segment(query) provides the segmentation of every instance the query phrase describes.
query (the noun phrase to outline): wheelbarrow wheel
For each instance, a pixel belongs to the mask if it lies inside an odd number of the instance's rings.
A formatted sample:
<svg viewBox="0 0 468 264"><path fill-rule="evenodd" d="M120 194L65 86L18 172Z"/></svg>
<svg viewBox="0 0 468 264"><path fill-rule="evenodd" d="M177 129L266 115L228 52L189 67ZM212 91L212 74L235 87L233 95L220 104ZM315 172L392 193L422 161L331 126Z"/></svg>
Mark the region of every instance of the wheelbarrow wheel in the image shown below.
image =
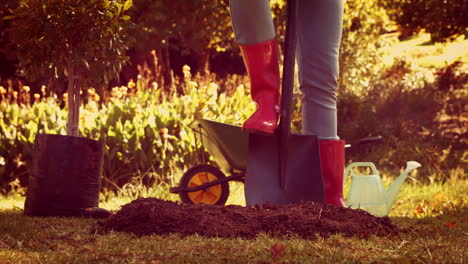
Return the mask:
<svg viewBox="0 0 468 264"><path fill-rule="evenodd" d="M194 204L209 204L224 205L226 202L230 192L228 182L224 182L198 191L190 192L180 192L179 195L182 202ZM225 178L224 173L219 169L213 166L204 164L205 165L198 165L187 170L182 177L179 186L191 188L199 186L215 180Z"/></svg>

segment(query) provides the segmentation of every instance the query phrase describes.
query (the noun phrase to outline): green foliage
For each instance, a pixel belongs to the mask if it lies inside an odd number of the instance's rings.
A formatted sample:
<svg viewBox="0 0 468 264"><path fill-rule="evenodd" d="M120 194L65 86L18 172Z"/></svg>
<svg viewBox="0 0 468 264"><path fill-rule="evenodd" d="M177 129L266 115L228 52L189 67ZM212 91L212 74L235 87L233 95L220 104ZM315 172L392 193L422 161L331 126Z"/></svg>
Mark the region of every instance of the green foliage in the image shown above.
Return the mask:
<svg viewBox="0 0 468 264"><path fill-rule="evenodd" d="M15 8L18 4L18 0L5 0L0 3L0 55L4 55L6 57L12 60L15 56L11 41L7 33L8 29L10 26L10 24L8 20L1 19L4 17L11 14L11 9Z"/></svg>
<svg viewBox="0 0 468 264"><path fill-rule="evenodd" d="M205 118L238 125L247 117L248 111L238 114L238 109L242 108L253 111L253 107L242 89L238 89L232 96L228 97L223 93L218 95L218 85L206 79L197 81L187 81L187 86L193 86L184 96L172 97L168 100L161 100L161 90L147 90L136 92L135 96L114 101L104 105L98 114L90 119L96 118L96 127L85 127L83 132L92 138L99 130L102 138L106 142L105 167L104 175L107 180L121 186L129 181L130 177L143 174L147 175L145 182L151 184L157 181L166 181L173 177L174 173L199 163L196 155L195 136L189 125L194 119ZM141 86L137 82L137 87Z"/></svg>
<svg viewBox="0 0 468 264"><path fill-rule="evenodd" d="M4 161L4 165L0 167L0 192L8 191L7 185L15 179L19 179L22 183L26 182L31 168L32 152L35 134L38 132L59 134L64 132L66 113L58 107L57 103L52 98L42 101L44 102L37 103L27 108L15 103L10 103L5 100L0 103L0 129L3 133L0 133L0 158Z"/></svg>
<svg viewBox="0 0 468 264"><path fill-rule="evenodd" d="M201 78L197 76L182 83L187 95L165 98L160 89L154 91L144 85L145 81L141 79L135 84L130 83L128 87L114 88L112 94L99 105L99 99L94 90L90 88L81 108L80 120L82 124L80 136L104 141L105 145L103 187L115 190L132 181L132 177L144 176L143 183L150 185L156 182L168 182L174 174L198 163L196 153L195 136L189 125L194 119L205 118L240 125L255 108L242 86L233 91L226 86L221 88L208 78ZM31 165L31 154L35 133L65 134L66 111L60 107L61 102L53 97L44 98L39 103L20 105L14 100L9 101L5 96L0 103L0 127L3 131L0 135L0 159L4 160L5 165L0 165L0 190L6 191L7 185L18 177L25 184ZM229 84L237 87L244 78ZM227 91L218 94L221 89Z"/></svg>
<svg viewBox="0 0 468 264"><path fill-rule="evenodd" d="M460 63L455 63L439 69L435 77L432 72L418 68L404 60L397 60L392 67L385 69L380 60L381 51L377 49L385 44L378 36L391 25L383 10L376 1L350 0L346 2L343 41L341 48L341 67L339 105L339 135L349 141L379 134L384 136L384 143L355 154L351 158L375 162L379 167L394 171L402 167L405 161L413 159L423 163L423 169L445 180L450 169L466 165L466 123L462 118L466 108L466 76ZM150 185L157 181L169 181L175 174L196 163L194 136L188 125L192 120L203 117L223 122L240 125L253 109L247 92L237 86L247 82L235 76L222 80L216 80L210 76L192 78L189 71L184 71L184 80L176 80L177 94L164 92L142 74L135 87L131 85L112 91L111 97L101 93L103 100L96 102L90 94L81 107L81 135L106 142L104 186L116 189L131 181L132 177L145 175L144 183ZM1 93L0 136L0 189L5 190L14 179L20 178L23 183L30 165L33 136L36 132L64 134L65 129L65 110L68 104L52 97L43 98L41 102L31 105L25 101L16 101L9 90L5 98ZM176 30L155 25L161 21L174 21L163 17L165 12L159 12L154 18L149 12L136 16L153 20L145 22L156 36L164 30ZM276 25L281 25L284 8L281 0L272 2ZM93 74L101 74L100 65L90 65ZM295 128L300 126L300 115L293 118ZM165 8L159 0L150 8ZM147 12L140 6L131 12ZM37 50L31 48L26 54L34 55ZM24 18L29 24L37 18ZM426 75L430 75L437 80L432 82ZM127 17L122 17L121 22L128 23ZM50 69L44 64L42 70Z"/></svg>
<svg viewBox="0 0 468 264"><path fill-rule="evenodd" d="M398 23L402 27L403 33L402 37L408 37L422 29L424 29L431 34L431 38L433 42L443 42L452 37L466 33L468 25L468 20L466 14L466 10L468 10L468 4L466 0L454 0L450 1L442 0L398 0L394 1L383 1L383 5L387 8L392 19Z"/></svg>
<svg viewBox="0 0 468 264"><path fill-rule="evenodd" d="M19 2L19 7L12 11L12 14L3 19L12 19L10 30L12 42L16 45L16 50L23 74L31 80L41 77L46 76L50 79L68 76L68 110L67 135L78 136L79 98L82 84L101 87L102 84L107 85L110 79L117 77L128 58L124 54L128 47L126 32L130 17L125 13L132 6L132 0L121 1L95 0L88 1L82 0L24 0Z"/></svg>
<svg viewBox="0 0 468 264"><path fill-rule="evenodd" d="M344 92L350 92L362 96L372 89L372 83L380 78L379 72L383 70L384 65L381 63L382 50L378 49L391 43L384 38L380 38L382 34L391 30L393 23L389 18L386 11L378 0L347 0L345 4L343 23L343 32L340 49L340 64L339 89ZM282 46L284 42L286 12L285 0L270 1L277 35Z"/></svg>
<svg viewBox="0 0 468 264"><path fill-rule="evenodd" d="M136 178L146 185L170 183L186 169L198 163L195 142L195 135L189 127L190 122L198 118L205 118L240 126L253 110L254 106L242 84L247 83L245 79L232 77L228 80L216 81L208 77L188 77L178 84L185 95L167 94L149 84L147 80L141 78L136 83L129 83L127 87L116 87L100 100L93 89L89 89L81 108L81 136L104 141L106 146L104 161L104 187L115 191ZM368 136L383 135L383 143L370 146L351 154L348 158L354 161L372 161L383 171L397 172L407 160L415 160L423 164L421 181L428 181L428 175L433 175L435 180L446 179L452 169L466 166L466 123L462 117L466 110L466 85L461 84L466 77L456 64L441 68L433 81L428 76L433 74L415 66L404 60L397 60L394 65L381 73L379 82L375 82L374 89L368 92L367 96L360 96L350 91L341 93L339 99L339 136L350 142ZM65 130L66 108L61 108L62 101L49 96L31 105L4 94L0 106L0 130L0 189L7 191L11 182L18 178L24 184L31 166L31 153L35 133L63 134ZM295 128L301 120L295 116Z"/></svg>
<svg viewBox="0 0 468 264"><path fill-rule="evenodd" d="M343 32L340 50L340 71L339 86L341 91L352 92L361 95L365 95L368 91L372 89L372 82L379 77L378 74L382 69L383 65L380 63L382 51L378 49L389 43L380 37L381 34L389 30L392 24L385 11L381 6L378 1L374 0L370 1L366 0L350 0L345 2L345 10L343 22Z"/></svg>
<svg viewBox="0 0 468 264"><path fill-rule="evenodd" d="M351 157L354 161L359 160L371 161L392 171L397 171L404 166L404 162L408 160L415 160L425 165L420 169L425 175L436 175L437 180L445 180L450 175L450 169L467 167L466 148L468 142L466 138L466 122L463 118L467 106L466 93L466 81L462 89L453 89L465 75L453 73L449 87L441 89L439 84L442 79L440 74L433 81L433 73L417 67L402 59L397 59L393 66L380 73L380 82L374 82L373 89L364 97L348 92L341 93L339 99L339 135L350 141L369 136L382 135L384 140L382 144L377 144L360 150ZM454 71L453 66L448 65L436 72Z"/></svg>
<svg viewBox="0 0 468 264"><path fill-rule="evenodd" d="M131 0L124 1L94 0L24 0L19 2L19 7L12 11L12 14L3 19L12 19L12 23L9 29L11 40L16 47L21 69L25 71L22 73L31 80L44 76L53 77L67 76L71 65L73 65L74 73L86 78L84 85L97 85L108 82L119 74L125 61L129 59L124 55L129 45L125 29L129 26L129 17L125 14L132 4Z"/></svg>
<svg viewBox="0 0 468 264"><path fill-rule="evenodd" d="M155 49L161 58L161 50L170 46L172 50L176 50L184 54L191 54L195 56L198 61L199 71L207 70L210 51L215 50L221 51L233 46L233 35L230 22L229 11L227 5L227 1L219 0L200 0L196 1L176 0L144 0L142 1L135 1L134 6L130 11L132 18L136 25L132 32L133 36L139 40L135 45L136 51L145 54L150 50Z"/></svg>

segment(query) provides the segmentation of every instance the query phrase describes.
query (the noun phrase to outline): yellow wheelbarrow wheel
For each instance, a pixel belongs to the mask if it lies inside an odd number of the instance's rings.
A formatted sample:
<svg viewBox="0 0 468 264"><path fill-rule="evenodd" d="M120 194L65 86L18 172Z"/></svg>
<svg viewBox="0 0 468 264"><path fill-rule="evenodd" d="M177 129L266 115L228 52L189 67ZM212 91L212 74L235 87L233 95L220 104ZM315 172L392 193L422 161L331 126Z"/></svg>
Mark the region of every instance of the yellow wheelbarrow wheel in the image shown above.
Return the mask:
<svg viewBox="0 0 468 264"><path fill-rule="evenodd" d="M196 191L190 192L180 192L179 195L182 202L194 204L209 204L224 205L226 202L229 195L229 185L227 181L219 184ZM225 177L224 173L216 167L209 165L198 165L191 168L184 173L180 182L180 187L193 188Z"/></svg>

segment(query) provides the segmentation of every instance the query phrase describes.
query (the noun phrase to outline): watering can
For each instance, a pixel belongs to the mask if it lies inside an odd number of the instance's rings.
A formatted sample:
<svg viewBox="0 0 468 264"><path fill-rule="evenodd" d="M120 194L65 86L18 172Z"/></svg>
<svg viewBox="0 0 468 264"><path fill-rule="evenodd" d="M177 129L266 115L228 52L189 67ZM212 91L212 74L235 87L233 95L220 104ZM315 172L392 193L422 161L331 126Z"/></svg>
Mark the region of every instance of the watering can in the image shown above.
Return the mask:
<svg viewBox="0 0 468 264"><path fill-rule="evenodd" d="M400 176L392 183L388 189L385 189L383 182L375 166L372 162L355 162L348 165L345 171L344 184L346 181L347 175L351 173L351 184L346 203L349 207L362 209L377 217L383 217L388 215L394 203L398 193L410 171L422 166L417 162L408 160L406 168ZM358 167L367 167L371 169L371 175L361 175L355 174L354 168Z"/></svg>

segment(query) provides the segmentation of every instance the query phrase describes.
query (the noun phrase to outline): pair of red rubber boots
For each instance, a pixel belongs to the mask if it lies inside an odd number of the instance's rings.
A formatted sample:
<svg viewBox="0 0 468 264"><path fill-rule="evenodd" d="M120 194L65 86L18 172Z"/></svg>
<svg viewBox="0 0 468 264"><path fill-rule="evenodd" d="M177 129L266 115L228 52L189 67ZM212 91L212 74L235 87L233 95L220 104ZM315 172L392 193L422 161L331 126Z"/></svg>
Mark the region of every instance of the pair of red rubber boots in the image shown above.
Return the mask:
<svg viewBox="0 0 468 264"><path fill-rule="evenodd" d="M251 90L251 94L252 98L257 105L257 110L243 123L243 129L249 132L268 134L273 134L277 126L280 113L280 76L276 42L273 38L271 40L251 45L240 45L240 47L246 68L250 78ZM344 141L339 140L337 141L320 141L320 151L325 193L325 203L340 206L345 206L342 193L344 166Z"/></svg>

